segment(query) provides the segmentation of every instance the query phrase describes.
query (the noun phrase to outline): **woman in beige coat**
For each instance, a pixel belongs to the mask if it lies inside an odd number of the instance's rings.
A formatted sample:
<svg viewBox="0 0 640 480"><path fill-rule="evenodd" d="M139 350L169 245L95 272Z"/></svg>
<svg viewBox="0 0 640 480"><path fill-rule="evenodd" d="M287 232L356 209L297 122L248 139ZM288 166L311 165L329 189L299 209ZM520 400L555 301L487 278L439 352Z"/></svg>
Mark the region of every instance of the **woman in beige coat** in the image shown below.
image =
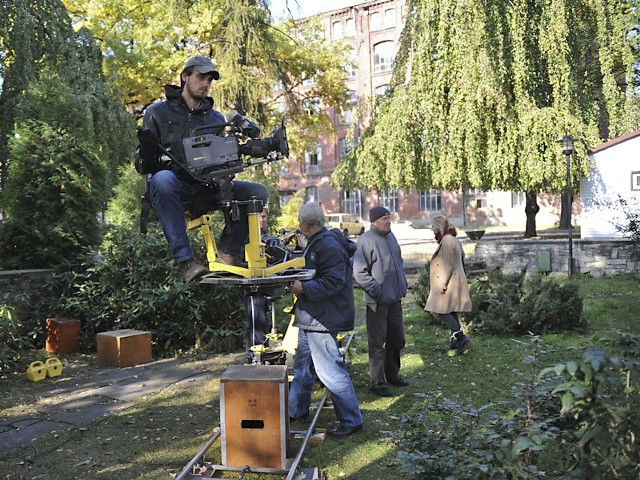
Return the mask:
<svg viewBox="0 0 640 480"><path fill-rule="evenodd" d="M430 292L424 309L435 314L451 329L449 355L461 354L466 353L471 346L471 340L462 332L458 317L458 312L468 312L473 309L463 263L464 253L460 241L456 238L457 232L455 227L447 217L440 215L432 218L432 227L438 246L432 257L430 264Z"/></svg>

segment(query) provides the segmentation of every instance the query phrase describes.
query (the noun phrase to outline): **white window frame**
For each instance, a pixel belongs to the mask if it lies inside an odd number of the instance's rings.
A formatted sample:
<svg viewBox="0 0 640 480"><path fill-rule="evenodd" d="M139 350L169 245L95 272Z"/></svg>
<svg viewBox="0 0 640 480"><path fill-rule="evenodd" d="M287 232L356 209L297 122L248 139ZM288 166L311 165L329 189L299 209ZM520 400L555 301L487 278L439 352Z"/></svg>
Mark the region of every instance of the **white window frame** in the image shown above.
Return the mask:
<svg viewBox="0 0 640 480"><path fill-rule="evenodd" d="M319 190L317 186L308 186L305 190L305 202L307 203L312 202L316 202L316 203L320 202L319 194Z"/></svg>
<svg viewBox="0 0 640 480"><path fill-rule="evenodd" d="M379 194L379 204L384 207L388 209L390 213L397 213L398 199L398 191L395 189L386 188L384 191Z"/></svg>
<svg viewBox="0 0 640 480"><path fill-rule="evenodd" d="M395 43L392 41L384 41L375 45L373 50L374 56L374 72L384 72L392 70L395 62L396 50Z"/></svg>
<svg viewBox="0 0 640 480"><path fill-rule="evenodd" d="M420 191L420 211L425 212L438 211L442 211L442 204L441 191L432 189L424 191Z"/></svg>

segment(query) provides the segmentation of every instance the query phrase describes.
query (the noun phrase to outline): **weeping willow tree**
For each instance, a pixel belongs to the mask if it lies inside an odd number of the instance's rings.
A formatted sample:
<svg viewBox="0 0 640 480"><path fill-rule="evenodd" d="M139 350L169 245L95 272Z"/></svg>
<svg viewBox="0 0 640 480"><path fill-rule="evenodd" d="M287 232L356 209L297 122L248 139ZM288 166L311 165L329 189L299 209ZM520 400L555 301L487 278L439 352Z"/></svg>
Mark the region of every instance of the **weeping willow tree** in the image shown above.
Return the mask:
<svg viewBox="0 0 640 480"><path fill-rule="evenodd" d="M509 190L527 192L527 225L525 236L535 236L536 192L562 192L566 184L566 164L557 140L567 133L578 139L572 159L572 185L589 172L588 149L604 139L624 134L638 126L638 100L633 88L633 64L639 60L630 33L637 24L637 10L629 1L581 0L514 0L506 2L487 0L411 0L394 72L394 87L387 98L376 101L370 125L360 143L334 173L334 183L380 189L385 187L410 188Z"/></svg>

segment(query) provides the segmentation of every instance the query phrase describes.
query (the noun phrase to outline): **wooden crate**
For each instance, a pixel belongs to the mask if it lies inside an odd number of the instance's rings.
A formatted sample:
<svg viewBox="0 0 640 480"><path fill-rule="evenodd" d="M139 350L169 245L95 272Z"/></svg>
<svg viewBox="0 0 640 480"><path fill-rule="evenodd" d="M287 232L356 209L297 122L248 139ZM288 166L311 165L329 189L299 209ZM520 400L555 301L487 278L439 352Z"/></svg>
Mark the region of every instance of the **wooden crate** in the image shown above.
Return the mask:
<svg viewBox="0 0 640 480"><path fill-rule="evenodd" d="M97 333L97 354L98 362L102 364L118 367L126 367L150 362L152 360L151 345L151 333L147 331L142 331L130 329L123 329L106 332Z"/></svg>
<svg viewBox="0 0 640 480"><path fill-rule="evenodd" d="M288 379L286 366L266 365L234 365L226 369L220 383L222 458L222 462L225 466L285 469L287 465L287 445L289 430L288 399Z"/></svg>
<svg viewBox="0 0 640 480"><path fill-rule="evenodd" d="M79 319L53 318L46 319L47 334L45 347L47 352L58 354L71 353L79 350L79 342L81 323Z"/></svg>

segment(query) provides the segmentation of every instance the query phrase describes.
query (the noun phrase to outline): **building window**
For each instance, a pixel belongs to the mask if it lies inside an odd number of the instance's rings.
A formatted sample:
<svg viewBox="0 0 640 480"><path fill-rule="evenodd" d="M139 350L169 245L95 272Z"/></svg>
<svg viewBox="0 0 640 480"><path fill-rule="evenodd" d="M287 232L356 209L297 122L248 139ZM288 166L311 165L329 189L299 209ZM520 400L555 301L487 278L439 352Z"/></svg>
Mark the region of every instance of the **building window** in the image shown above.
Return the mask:
<svg viewBox="0 0 640 480"><path fill-rule="evenodd" d="M349 125L353 123L354 113L355 104L357 103L357 94L355 90L349 90L345 109L340 113L339 123L342 125Z"/></svg>
<svg viewBox="0 0 640 480"><path fill-rule="evenodd" d="M342 190L340 196L340 211L345 213L349 213L362 219L362 192L358 189L353 190Z"/></svg>
<svg viewBox="0 0 640 480"><path fill-rule="evenodd" d="M374 31L383 29L382 28L382 16L380 12L375 12L370 15L370 31Z"/></svg>
<svg viewBox="0 0 640 480"><path fill-rule="evenodd" d="M313 202L319 202L319 196L318 187L314 186L310 186L306 188L306 196L305 201L306 203Z"/></svg>
<svg viewBox="0 0 640 480"><path fill-rule="evenodd" d="M526 205L526 193L522 192L511 192L511 206L512 208L521 207Z"/></svg>
<svg viewBox="0 0 640 480"><path fill-rule="evenodd" d="M347 37L350 37L355 36L356 31L355 26L355 20L352 18L347 18L345 22L345 32Z"/></svg>
<svg viewBox="0 0 640 480"><path fill-rule="evenodd" d="M380 86L375 88L375 95L380 96L386 96L390 90L390 85L382 85Z"/></svg>
<svg viewBox="0 0 640 480"><path fill-rule="evenodd" d="M393 41L385 41L374 46L374 72L382 72L392 70L395 59L395 46Z"/></svg>
<svg viewBox="0 0 640 480"><path fill-rule="evenodd" d="M347 138L341 138L338 143L339 145L339 157L341 161L353 148L354 144L350 142L347 141Z"/></svg>
<svg viewBox="0 0 640 480"><path fill-rule="evenodd" d="M304 107L307 114L310 115L319 114L321 111L321 105L319 97L312 97L304 100Z"/></svg>
<svg viewBox="0 0 640 480"><path fill-rule="evenodd" d="M315 85L316 81L314 77L310 75L303 71L302 75L303 81L302 80L302 85L306 86Z"/></svg>
<svg viewBox="0 0 640 480"><path fill-rule="evenodd" d="M342 23L341 21L336 21L332 23L332 39L337 40L335 39L339 39L343 37Z"/></svg>
<svg viewBox="0 0 640 480"><path fill-rule="evenodd" d="M280 161L282 162L278 162L280 166L280 174L283 176L285 176L289 174L289 165L287 161Z"/></svg>
<svg viewBox="0 0 640 480"><path fill-rule="evenodd" d="M390 9L386 9L384 13L384 28L391 28L396 26L396 20L395 9L391 8Z"/></svg>
<svg viewBox="0 0 640 480"><path fill-rule="evenodd" d="M437 190L430 189L426 191L420 191L420 211L441 211L441 192Z"/></svg>
<svg viewBox="0 0 640 480"><path fill-rule="evenodd" d="M635 191L640 190L640 172L635 171L637 172L631 172L631 190Z"/></svg>
<svg viewBox="0 0 640 480"><path fill-rule="evenodd" d="M471 208L484 208L486 201L486 195L484 191L480 189L471 189L466 191L467 201L467 206Z"/></svg>
<svg viewBox="0 0 640 480"><path fill-rule="evenodd" d="M349 55L348 63L345 65L346 77L347 79L354 78L356 75L356 67L357 69L356 56L355 49L352 49Z"/></svg>
<svg viewBox="0 0 640 480"><path fill-rule="evenodd" d="M398 197L397 190L388 188L380 194L379 203L386 208L392 213L397 213Z"/></svg>
<svg viewBox="0 0 640 480"><path fill-rule="evenodd" d="M281 190L278 192L279 198L279 203L280 207L285 207L290 200L293 196L294 196L296 192L291 190Z"/></svg>
<svg viewBox="0 0 640 480"><path fill-rule="evenodd" d="M305 152L305 171L309 174L318 173L322 170L320 168L320 164L322 157L322 150L320 144L317 144L317 147L315 151Z"/></svg>
<svg viewBox="0 0 640 480"><path fill-rule="evenodd" d="M353 109L349 108L345 108L341 113L339 117L339 124L345 126L351 125L353 123L354 115Z"/></svg>

